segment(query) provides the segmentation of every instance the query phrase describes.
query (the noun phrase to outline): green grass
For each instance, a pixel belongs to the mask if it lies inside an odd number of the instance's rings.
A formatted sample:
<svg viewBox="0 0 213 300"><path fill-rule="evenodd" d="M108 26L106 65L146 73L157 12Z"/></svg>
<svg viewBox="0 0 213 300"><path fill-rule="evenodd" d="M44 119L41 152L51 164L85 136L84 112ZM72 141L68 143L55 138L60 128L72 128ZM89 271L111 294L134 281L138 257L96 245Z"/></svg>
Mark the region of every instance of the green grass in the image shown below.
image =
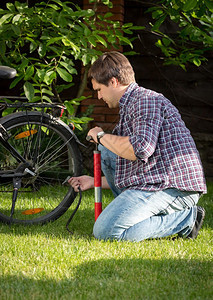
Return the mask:
<svg viewBox="0 0 213 300"><path fill-rule="evenodd" d="M70 229L75 233L71 235L65 230L65 225L73 209L74 205L58 220L43 226L33 226L29 227L18 225L8 226L0 223L0 299L14 300L25 299L35 300L44 299L140 299L213 299L213 201L213 184L208 184L208 194L202 197L199 203L206 208L206 217L198 238L194 241L181 239L173 240L169 238L153 240L146 240L138 243L124 242L105 242L96 240L92 235L92 229L94 222L94 206L93 191L83 193L82 203L73 220L70 224ZM103 206L107 205L112 197L110 191L103 191Z"/></svg>

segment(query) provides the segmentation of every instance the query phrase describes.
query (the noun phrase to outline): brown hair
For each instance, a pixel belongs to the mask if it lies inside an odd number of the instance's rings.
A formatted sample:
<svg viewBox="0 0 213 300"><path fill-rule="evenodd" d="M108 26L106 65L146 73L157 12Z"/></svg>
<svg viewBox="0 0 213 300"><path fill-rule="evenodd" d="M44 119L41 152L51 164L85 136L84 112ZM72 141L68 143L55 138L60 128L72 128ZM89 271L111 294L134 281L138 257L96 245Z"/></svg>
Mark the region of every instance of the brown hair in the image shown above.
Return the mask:
<svg viewBox="0 0 213 300"><path fill-rule="evenodd" d="M99 83L103 84L107 86L108 86L109 80L113 77L115 77L121 84L126 85L131 84L129 83L135 82L135 75L132 67L128 59L122 54L116 51L112 51L110 52L106 52L102 55L94 62L89 71L88 76L88 84L91 88L91 80L94 79Z"/></svg>

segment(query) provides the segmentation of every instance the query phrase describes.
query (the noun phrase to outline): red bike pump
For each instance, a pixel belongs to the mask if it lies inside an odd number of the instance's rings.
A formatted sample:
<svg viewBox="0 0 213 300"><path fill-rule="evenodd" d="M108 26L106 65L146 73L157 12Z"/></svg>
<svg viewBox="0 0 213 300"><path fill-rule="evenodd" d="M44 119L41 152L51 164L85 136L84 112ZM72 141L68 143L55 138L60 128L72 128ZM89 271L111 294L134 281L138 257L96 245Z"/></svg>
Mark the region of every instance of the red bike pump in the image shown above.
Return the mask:
<svg viewBox="0 0 213 300"><path fill-rule="evenodd" d="M98 144L96 144L96 148L93 152L94 166L94 187L95 201L94 205L95 215L95 222L97 219L102 211L102 187L101 180L102 182L101 175L101 153L98 149ZM92 139L92 137L91 136L87 136L87 141L91 141Z"/></svg>
<svg viewBox="0 0 213 300"><path fill-rule="evenodd" d="M102 196L101 173L101 152L97 149L97 145L96 147L96 150L93 151L94 161L94 184L95 202L95 222L97 219L102 211Z"/></svg>

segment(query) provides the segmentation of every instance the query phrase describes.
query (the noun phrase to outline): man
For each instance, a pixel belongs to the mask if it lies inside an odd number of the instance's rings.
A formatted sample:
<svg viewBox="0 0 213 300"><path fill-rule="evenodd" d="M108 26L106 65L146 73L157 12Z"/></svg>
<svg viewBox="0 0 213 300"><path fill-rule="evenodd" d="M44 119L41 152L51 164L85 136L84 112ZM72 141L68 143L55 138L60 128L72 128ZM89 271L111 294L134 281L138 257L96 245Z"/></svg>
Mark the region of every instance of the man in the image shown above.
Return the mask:
<svg viewBox="0 0 213 300"><path fill-rule="evenodd" d="M206 193L206 186L200 158L194 142L177 109L163 95L139 86L135 81L134 72L131 65L125 56L118 52L114 51L104 54L97 59L90 69L88 77L99 98L104 100L110 108L119 107L120 119L112 134L105 133L100 127L92 128L88 133L99 146L102 157L102 170L105 176L101 179L103 188L111 188L115 198L103 211L94 225L93 233L96 238L101 239L140 241L149 238L159 238L177 234L181 237L195 239L201 227L205 216L205 210L196 205L202 193ZM79 187L83 190L93 188L94 184L93 178L89 176L73 177L69 181L70 185L77 191Z"/></svg>

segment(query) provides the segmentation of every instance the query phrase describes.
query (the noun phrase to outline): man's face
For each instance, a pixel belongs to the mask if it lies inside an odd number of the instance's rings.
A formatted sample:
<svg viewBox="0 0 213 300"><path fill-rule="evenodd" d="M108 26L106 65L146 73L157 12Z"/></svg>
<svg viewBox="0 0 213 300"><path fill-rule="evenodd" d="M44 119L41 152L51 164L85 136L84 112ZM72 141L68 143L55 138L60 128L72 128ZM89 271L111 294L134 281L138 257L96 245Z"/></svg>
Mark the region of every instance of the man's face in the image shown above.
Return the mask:
<svg viewBox="0 0 213 300"><path fill-rule="evenodd" d="M103 99L104 103L105 101L109 107L110 108L115 108L119 106L119 102L120 98L118 97L117 88L117 83L114 79L110 80L108 86L105 85L97 82L95 79L92 79L93 90L97 91L98 99Z"/></svg>

